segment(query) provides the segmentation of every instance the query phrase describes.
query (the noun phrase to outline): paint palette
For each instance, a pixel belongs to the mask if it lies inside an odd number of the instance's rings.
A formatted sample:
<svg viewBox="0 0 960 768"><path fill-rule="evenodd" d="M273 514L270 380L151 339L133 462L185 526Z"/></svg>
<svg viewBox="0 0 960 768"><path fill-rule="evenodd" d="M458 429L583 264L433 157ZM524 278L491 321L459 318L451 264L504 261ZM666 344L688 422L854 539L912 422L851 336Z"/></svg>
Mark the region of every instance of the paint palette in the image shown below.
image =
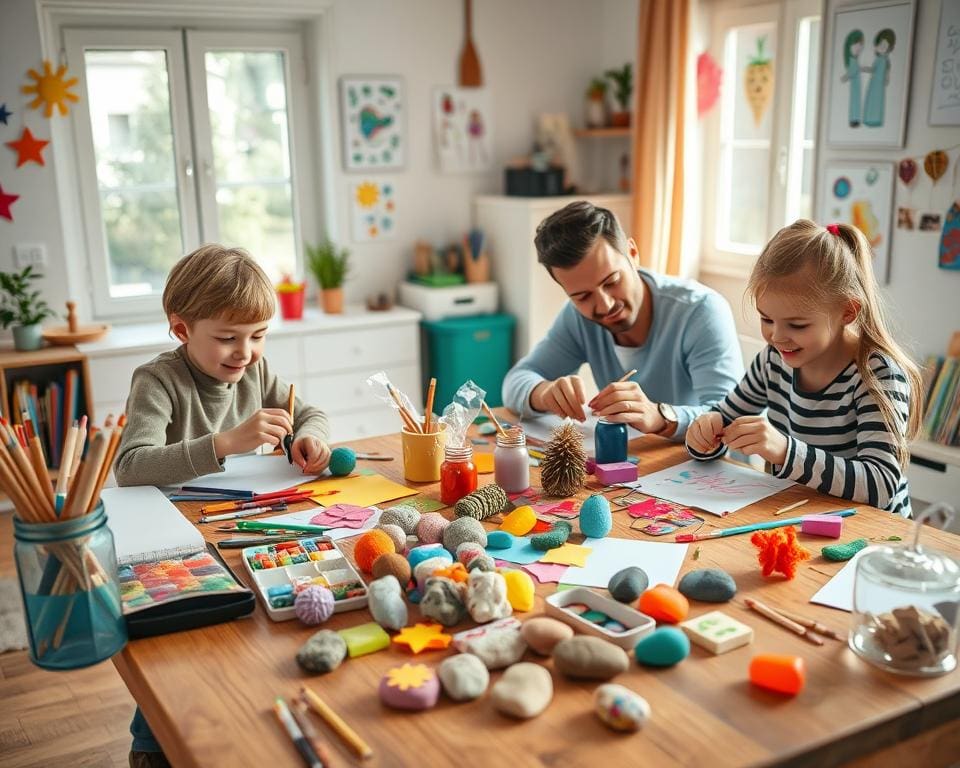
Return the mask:
<svg viewBox="0 0 960 768"><path fill-rule="evenodd" d="M365 608L368 602L367 590L363 579L329 536L318 536L244 548L241 554L244 564L250 574L269 617L276 622L295 618L294 603L297 594L308 586L318 585L330 588L335 598L334 613Z"/></svg>
<svg viewBox="0 0 960 768"><path fill-rule="evenodd" d="M584 587L578 587L547 596L545 613L571 626L575 631L596 636L609 641L631 652L640 639L654 630L656 623L654 619L626 605Z"/></svg>

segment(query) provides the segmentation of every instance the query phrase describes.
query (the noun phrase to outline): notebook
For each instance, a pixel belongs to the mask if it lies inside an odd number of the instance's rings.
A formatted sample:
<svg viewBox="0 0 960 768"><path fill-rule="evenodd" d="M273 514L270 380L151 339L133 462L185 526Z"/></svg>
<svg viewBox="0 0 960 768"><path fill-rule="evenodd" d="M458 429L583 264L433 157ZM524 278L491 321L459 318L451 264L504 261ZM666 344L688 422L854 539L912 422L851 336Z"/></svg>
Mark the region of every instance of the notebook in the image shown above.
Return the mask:
<svg viewBox="0 0 960 768"><path fill-rule="evenodd" d="M205 542L200 532L165 496L158 488L151 486L129 486L103 489L101 496L104 503L108 526L113 534L118 565L183 556L205 550Z"/></svg>

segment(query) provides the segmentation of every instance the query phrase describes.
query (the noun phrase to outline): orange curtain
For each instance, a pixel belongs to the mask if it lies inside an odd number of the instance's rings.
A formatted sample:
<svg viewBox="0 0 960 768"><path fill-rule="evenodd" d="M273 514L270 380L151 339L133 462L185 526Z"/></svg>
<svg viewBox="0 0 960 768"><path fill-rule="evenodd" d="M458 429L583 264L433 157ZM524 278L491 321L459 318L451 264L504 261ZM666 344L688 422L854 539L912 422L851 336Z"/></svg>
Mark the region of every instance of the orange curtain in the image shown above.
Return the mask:
<svg viewBox="0 0 960 768"><path fill-rule="evenodd" d="M679 275L681 266L683 219L685 134L690 0L640 0L636 90L633 114L633 237L637 243L642 264L656 271L672 275Z"/></svg>

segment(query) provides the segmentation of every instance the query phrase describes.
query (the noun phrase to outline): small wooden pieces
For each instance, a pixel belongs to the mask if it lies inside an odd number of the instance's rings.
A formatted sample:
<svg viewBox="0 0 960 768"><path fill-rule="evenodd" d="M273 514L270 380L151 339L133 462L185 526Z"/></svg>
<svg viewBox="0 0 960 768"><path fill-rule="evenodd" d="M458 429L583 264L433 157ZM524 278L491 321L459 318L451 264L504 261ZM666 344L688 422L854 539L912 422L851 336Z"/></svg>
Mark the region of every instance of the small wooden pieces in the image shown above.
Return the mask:
<svg viewBox="0 0 960 768"><path fill-rule="evenodd" d="M442 625L433 623L428 624L418 623L414 626L405 628L391 640L395 643L408 646L413 653L418 653L427 649L446 649L452 641L452 636L444 633Z"/></svg>
<svg viewBox="0 0 960 768"><path fill-rule="evenodd" d="M936 666L950 649L951 626L940 616L923 611L913 605L894 609L894 611L870 616L874 629L873 637L883 652L891 658L892 664L899 668L912 670Z"/></svg>
<svg viewBox="0 0 960 768"><path fill-rule="evenodd" d="M800 657L788 655L772 654L761 654L753 658L750 664L749 671L750 683L766 689L788 695L796 695L803 689L806 679L805 661Z"/></svg>
<svg viewBox="0 0 960 768"><path fill-rule="evenodd" d="M95 341L103 337L111 329L109 324L97 324L80 326L75 313L76 303L69 300L66 304L67 310L67 326L55 326L44 329L42 333L44 339L52 345L70 345Z"/></svg>
<svg viewBox="0 0 960 768"><path fill-rule="evenodd" d="M754 634L752 628L734 619L721 611L713 611L683 622L679 625L693 643L702 647L717 655L739 648L752 642Z"/></svg>

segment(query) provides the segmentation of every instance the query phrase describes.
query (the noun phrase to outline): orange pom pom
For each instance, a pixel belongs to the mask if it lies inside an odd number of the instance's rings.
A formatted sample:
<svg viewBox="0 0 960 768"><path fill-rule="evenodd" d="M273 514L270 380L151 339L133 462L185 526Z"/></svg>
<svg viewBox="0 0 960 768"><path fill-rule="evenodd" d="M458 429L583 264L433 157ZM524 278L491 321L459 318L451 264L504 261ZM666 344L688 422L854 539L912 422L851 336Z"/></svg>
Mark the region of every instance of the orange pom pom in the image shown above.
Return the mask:
<svg viewBox="0 0 960 768"><path fill-rule="evenodd" d="M788 579L794 579L799 563L810 558L811 553L797 543L795 527L789 526L767 531L758 531L751 536L751 543L758 548L758 560L762 568L763 575L768 576L775 572L781 573Z"/></svg>
<svg viewBox="0 0 960 768"><path fill-rule="evenodd" d="M371 574L374 561L383 554L395 553L395 544L389 535L380 529L373 529L364 534L358 539L354 548L354 558L357 565L363 573Z"/></svg>

